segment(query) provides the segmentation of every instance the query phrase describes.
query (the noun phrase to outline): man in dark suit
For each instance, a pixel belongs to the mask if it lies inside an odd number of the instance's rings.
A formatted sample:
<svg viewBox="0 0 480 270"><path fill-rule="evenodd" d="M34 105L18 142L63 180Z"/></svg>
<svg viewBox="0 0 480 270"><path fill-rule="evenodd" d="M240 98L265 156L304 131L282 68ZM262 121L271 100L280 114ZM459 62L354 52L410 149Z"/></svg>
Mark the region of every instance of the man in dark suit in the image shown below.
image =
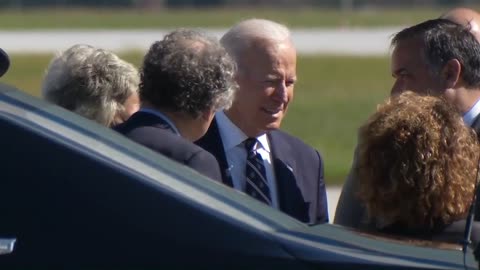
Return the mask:
<svg viewBox="0 0 480 270"><path fill-rule="evenodd" d="M296 51L292 43L289 30L285 26L266 20L251 19L241 22L233 27L222 37L221 42L237 63L236 81L239 87L232 105L229 109L217 113L206 135L196 143L216 156L221 168L223 183L244 192L273 207L301 221L313 224L328 222L328 213L322 159L319 153L297 138L279 130L281 122L293 97L294 85L296 81Z"/></svg>
<svg viewBox="0 0 480 270"><path fill-rule="evenodd" d="M480 134L480 44L474 35L478 28L478 17L468 17L468 27L463 23L458 25L451 16L458 19L460 14L456 13L446 13L446 19L429 20L405 29L396 34L391 41L393 49L391 63L392 76L396 79L390 94L396 95L404 91L409 90L424 94L442 96L456 105L458 111L462 113L464 122ZM356 197L357 187L358 182L356 169L358 162L356 153L352 168L344 184L337 206L334 223L350 227L367 229L389 225L377 220L368 220L363 206ZM480 221L480 214L478 206L476 219Z"/></svg>
<svg viewBox="0 0 480 270"><path fill-rule="evenodd" d="M164 40L153 43L145 57L141 75L140 91L141 107L139 111L131 116L127 121L114 128L118 131L133 140L191 168L217 181L221 181L219 166L214 156L192 142L205 134L213 118L214 112L230 105L235 87L233 75L236 65L218 41L199 32L191 30L177 30L165 36Z"/></svg>

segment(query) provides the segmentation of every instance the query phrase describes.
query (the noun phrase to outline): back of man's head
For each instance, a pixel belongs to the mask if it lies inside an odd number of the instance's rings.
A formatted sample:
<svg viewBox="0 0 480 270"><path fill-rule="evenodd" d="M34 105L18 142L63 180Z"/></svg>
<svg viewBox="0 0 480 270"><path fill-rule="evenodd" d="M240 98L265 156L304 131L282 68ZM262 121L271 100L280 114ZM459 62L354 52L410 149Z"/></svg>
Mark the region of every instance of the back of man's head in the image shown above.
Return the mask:
<svg viewBox="0 0 480 270"><path fill-rule="evenodd" d="M234 62L217 40L195 30L181 29L172 32L165 36L163 40L154 43L145 56L141 73L140 94L141 100L158 109L188 115L195 119L207 110L215 110L230 106L235 88L234 78L235 66Z"/></svg>
<svg viewBox="0 0 480 270"><path fill-rule="evenodd" d="M433 74L439 74L448 61L454 59L458 60L461 65L461 72L460 76L467 88L476 88L480 87L480 44L469 30L469 28L446 19L432 19L404 29L396 34L393 38L391 43L392 47L396 47L402 42L415 40L421 43L426 63Z"/></svg>
<svg viewBox="0 0 480 270"><path fill-rule="evenodd" d="M440 16L440 18L449 20L458 24L468 27L477 40L480 41L480 14L475 11L471 9L465 8L459 7L461 8L455 8L448 11Z"/></svg>

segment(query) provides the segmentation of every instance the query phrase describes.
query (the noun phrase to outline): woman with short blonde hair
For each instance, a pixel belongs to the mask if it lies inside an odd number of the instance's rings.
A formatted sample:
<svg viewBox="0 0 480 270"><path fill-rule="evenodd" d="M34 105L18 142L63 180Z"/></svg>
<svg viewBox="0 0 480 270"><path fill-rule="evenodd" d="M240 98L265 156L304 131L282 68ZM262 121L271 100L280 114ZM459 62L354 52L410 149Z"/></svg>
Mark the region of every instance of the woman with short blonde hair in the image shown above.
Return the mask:
<svg viewBox="0 0 480 270"><path fill-rule="evenodd" d="M132 114L138 110L140 103L138 94L140 78L137 68L131 64L121 59L114 53L103 49L84 44L77 44L58 54L51 60L43 81L42 90L42 95L46 100L108 127L124 122Z"/></svg>

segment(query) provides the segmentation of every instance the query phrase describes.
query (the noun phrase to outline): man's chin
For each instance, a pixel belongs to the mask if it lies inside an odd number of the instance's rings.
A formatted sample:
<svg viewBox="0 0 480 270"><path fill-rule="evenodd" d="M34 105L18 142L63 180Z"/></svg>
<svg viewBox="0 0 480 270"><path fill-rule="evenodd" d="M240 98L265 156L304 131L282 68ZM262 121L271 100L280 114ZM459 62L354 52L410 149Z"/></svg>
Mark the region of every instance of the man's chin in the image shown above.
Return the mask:
<svg viewBox="0 0 480 270"><path fill-rule="evenodd" d="M281 121L276 121L278 122L274 122L269 124L265 126L265 129L268 131L275 130L279 129L281 125Z"/></svg>
<svg viewBox="0 0 480 270"><path fill-rule="evenodd" d="M267 132L276 130L280 128L281 122L282 121L277 121L273 122L270 122L265 124L261 126L257 126L256 131L255 130L256 135L254 136L259 136L266 133Z"/></svg>

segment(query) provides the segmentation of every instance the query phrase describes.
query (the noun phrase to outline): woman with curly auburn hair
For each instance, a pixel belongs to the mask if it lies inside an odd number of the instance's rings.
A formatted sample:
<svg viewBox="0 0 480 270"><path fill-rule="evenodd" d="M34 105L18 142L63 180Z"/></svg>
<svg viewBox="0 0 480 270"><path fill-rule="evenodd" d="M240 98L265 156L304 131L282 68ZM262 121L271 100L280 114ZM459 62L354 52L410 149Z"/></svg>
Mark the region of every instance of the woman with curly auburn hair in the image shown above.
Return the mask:
<svg viewBox="0 0 480 270"><path fill-rule="evenodd" d="M392 97L385 103L379 106L376 113L371 116L365 125L360 128L359 139L359 164L357 171L359 178L358 196L366 204L368 216L382 222L380 231L384 232L430 239L436 234L441 232L449 225L466 217L473 198L478 171L479 151L479 144L473 131L463 123L461 116L452 105L437 97L419 95L412 92L406 92L396 97Z"/></svg>

